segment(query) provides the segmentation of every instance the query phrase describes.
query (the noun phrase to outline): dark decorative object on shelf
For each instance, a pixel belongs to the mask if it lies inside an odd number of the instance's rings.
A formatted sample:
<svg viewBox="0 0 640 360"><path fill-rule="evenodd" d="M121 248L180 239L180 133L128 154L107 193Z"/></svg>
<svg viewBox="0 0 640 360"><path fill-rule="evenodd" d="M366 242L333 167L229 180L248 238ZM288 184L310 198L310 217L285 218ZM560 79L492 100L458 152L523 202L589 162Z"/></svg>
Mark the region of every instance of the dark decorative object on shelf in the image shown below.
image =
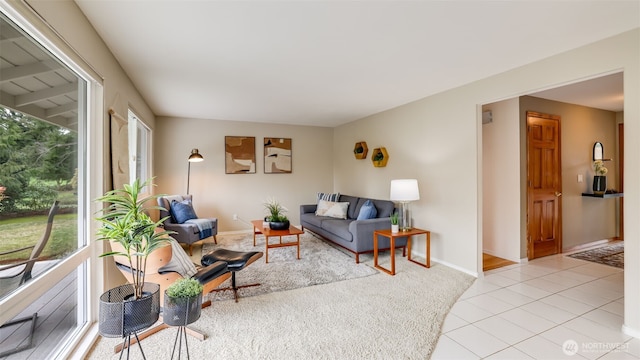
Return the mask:
<svg viewBox="0 0 640 360"><path fill-rule="evenodd" d="M606 190L607 183L606 178L607 180L606 176L602 176L596 175L595 177L594 175L593 186L593 190L594 194L604 194Z"/></svg>

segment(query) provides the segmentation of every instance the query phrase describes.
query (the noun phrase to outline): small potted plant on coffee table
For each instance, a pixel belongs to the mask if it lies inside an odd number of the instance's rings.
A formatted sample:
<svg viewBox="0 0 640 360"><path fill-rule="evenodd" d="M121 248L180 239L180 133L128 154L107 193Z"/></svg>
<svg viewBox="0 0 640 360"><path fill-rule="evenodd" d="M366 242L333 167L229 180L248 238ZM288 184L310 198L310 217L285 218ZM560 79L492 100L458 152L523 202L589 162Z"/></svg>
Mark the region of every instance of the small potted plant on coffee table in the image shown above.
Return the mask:
<svg viewBox="0 0 640 360"><path fill-rule="evenodd" d="M265 217L265 221L269 222L270 229L275 230L285 230L289 228L290 224L288 218L283 214L288 210L279 203L279 202L274 199L268 199L264 204L265 207L269 214L269 215Z"/></svg>

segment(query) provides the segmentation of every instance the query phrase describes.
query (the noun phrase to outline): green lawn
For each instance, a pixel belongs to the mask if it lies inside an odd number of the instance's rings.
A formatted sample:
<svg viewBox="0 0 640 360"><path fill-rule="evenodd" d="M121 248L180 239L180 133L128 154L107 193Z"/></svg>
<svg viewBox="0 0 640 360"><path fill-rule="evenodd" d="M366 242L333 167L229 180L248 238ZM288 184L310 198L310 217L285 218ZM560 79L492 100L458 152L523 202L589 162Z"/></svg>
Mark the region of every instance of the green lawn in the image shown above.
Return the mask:
<svg viewBox="0 0 640 360"><path fill-rule="evenodd" d="M0 242L0 252L3 252L28 246L34 245L42 236L46 227L47 215L40 216L22 217L14 219L0 220L0 234L2 234ZM52 232L48 242L43 251L40 257L53 258L62 258L77 249L77 214L59 214L54 217ZM5 256L0 256L0 263L5 263L11 260L22 259L26 259L30 256L31 249Z"/></svg>

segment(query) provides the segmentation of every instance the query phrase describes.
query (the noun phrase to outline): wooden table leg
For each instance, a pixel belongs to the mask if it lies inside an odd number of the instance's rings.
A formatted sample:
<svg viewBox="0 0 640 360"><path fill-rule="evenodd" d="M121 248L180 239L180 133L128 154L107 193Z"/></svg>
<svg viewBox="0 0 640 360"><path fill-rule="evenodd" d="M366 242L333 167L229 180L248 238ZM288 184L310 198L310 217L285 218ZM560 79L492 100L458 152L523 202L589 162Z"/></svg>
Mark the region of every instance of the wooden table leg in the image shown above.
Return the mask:
<svg viewBox="0 0 640 360"><path fill-rule="evenodd" d="M395 275L395 238L392 236L390 239L390 249L391 267L391 275Z"/></svg>
<svg viewBox="0 0 640 360"><path fill-rule="evenodd" d="M265 259L265 263L268 263L268 255L269 245L268 243L269 239L265 234L265 255L266 253Z"/></svg>
<svg viewBox="0 0 640 360"><path fill-rule="evenodd" d="M393 236L388 236L380 234L376 234L374 231L374 267L390 275L395 275L395 242ZM391 268L390 270L383 267L378 263L378 256L379 252L378 247L378 236L384 236L390 238L390 244Z"/></svg>
<svg viewBox="0 0 640 360"><path fill-rule="evenodd" d="M430 268L430 232L426 232L425 234L426 240L426 260L424 264L416 261L412 259L411 248L411 237L408 238L408 260L412 262L427 268Z"/></svg>
<svg viewBox="0 0 640 360"><path fill-rule="evenodd" d="M300 257L300 237L298 233L297 235L297 258L299 261Z"/></svg>

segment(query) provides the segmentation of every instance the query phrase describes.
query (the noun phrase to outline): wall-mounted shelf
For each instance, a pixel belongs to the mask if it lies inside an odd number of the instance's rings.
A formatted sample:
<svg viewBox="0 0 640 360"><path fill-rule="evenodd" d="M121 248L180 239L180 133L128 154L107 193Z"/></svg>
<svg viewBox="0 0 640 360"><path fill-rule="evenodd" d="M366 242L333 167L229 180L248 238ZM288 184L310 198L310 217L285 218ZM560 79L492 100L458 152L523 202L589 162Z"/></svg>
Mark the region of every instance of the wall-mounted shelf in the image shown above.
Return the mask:
<svg viewBox="0 0 640 360"><path fill-rule="evenodd" d="M602 194L586 193L582 193L582 196L585 197L605 198L619 198L623 197L623 193L608 193Z"/></svg>
<svg viewBox="0 0 640 360"><path fill-rule="evenodd" d="M372 153L371 159L374 166L375 167L385 167L388 161L389 156L387 152L385 147L381 147L379 148L375 148Z"/></svg>
<svg viewBox="0 0 640 360"><path fill-rule="evenodd" d="M354 154L356 159L366 159L368 151L368 149L367 145L365 141L361 141L356 143L354 149Z"/></svg>

